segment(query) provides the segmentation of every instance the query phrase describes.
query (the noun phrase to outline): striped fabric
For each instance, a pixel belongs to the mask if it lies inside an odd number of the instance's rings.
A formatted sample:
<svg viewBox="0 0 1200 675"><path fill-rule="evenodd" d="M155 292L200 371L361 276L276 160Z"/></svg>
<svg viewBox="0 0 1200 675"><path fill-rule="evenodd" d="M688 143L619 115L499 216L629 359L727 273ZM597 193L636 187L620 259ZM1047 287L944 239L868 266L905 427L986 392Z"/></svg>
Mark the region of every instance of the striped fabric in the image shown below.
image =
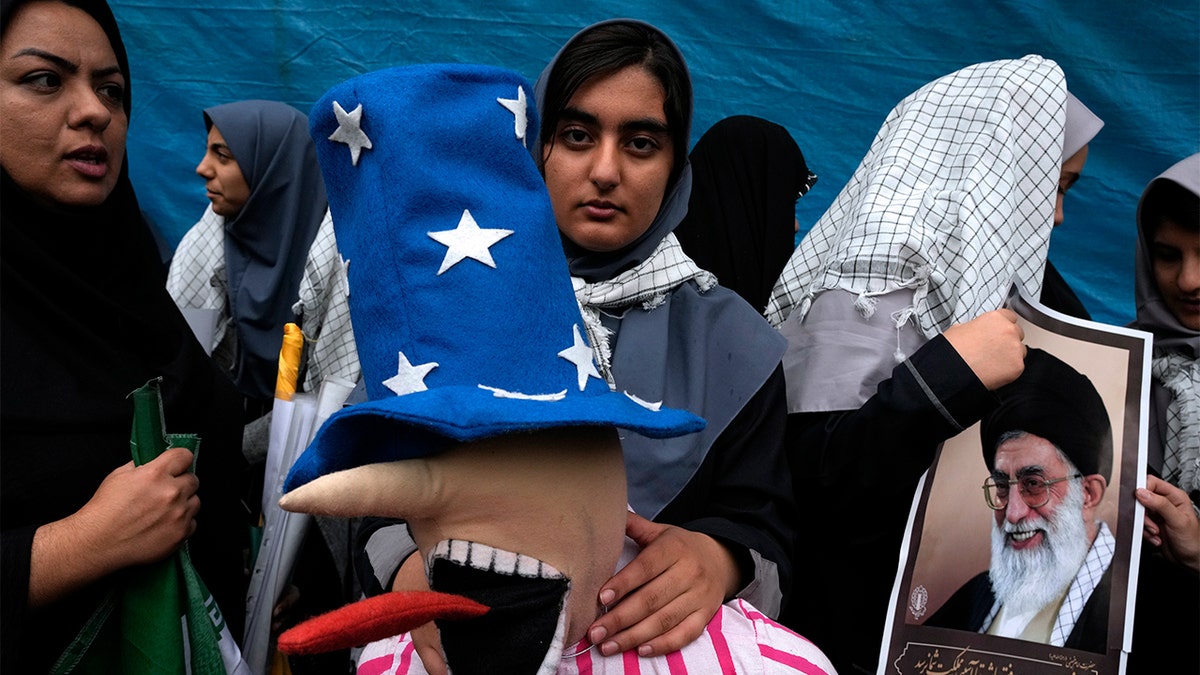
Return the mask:
<svg viewBox="0 0 1200 675"><path fill-rule="evenodd" d="M556 675L694 675L737 674L824 675L836 673L834 667L815 645L764 615L744 600L736 599L725 604L709 623L702 635L682 650L661 656L642 658L632 651L609 657L602 656L583 641L564 650L564 654L576 654L562 657ZM366 645L359 658L357 675L422 675L426 673L408 635L403 634Z"/></svg>

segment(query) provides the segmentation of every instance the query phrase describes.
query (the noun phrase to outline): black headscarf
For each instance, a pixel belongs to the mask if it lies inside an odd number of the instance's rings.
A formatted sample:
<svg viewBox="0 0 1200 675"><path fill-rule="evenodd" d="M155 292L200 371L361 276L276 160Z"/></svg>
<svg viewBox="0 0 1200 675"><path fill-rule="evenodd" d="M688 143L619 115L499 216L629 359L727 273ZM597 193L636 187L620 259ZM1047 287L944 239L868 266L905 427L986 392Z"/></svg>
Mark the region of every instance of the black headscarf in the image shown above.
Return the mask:
<svg viewBox="0 0 1200 675"><path fill-rule="evenodd" d="M982 420L980 430L983 455L988 469L992 470L1000 437L1009 431L1020 431L1046 439L1060 449L1083 475L1101 474L1107 480L1111 478L1113 458L1113 441L1110 421L1103 401L1090 379L1053 355L1040 349L1030 347L1025 359L1025 370L1018 379L995 392L1002 404Z"/></svg>
<svg viewBox="0 0 1200 675"><path fill-rule="evenodd" d="M32 199L3 171L0 222L0 504L0 523L3 529L2 668L4 672L45 672L95 606L110 580L102 581L36 612L27 607L31 539L37 527L73 514L89 500L107 473L129 461L132 404L126 395L151 378L163 377L164 410L169 432L198 432L203 438L198 461L202 507L199 529L191 540L192 558L238 633L242 603L238 485L243 463L240 452L240 401L230 382L212 365L164 288L165 275L151 234L140 213L126 166L122 166L117 184L105 203L91 208L57 208ZM128 83L127 56L111 11L103 1L73 0L67 3L89 13L105 31ZM4 0L0 20L4 27L21 1Z"/></svg>
<svg viewBox="0 0 1200 675"><path fill-rule="evenodd" d="M719 121L702 136L690 154L693 176L692 190L687 214L674 232L685 252L702 268L714 273L721 285L736 292L760 312L764 310L774 285L794 248L795 226L794 206L797 199L809 190L817 178L809 170L800 149L786 128L767 120L750 116L733 116Z"/></svg>

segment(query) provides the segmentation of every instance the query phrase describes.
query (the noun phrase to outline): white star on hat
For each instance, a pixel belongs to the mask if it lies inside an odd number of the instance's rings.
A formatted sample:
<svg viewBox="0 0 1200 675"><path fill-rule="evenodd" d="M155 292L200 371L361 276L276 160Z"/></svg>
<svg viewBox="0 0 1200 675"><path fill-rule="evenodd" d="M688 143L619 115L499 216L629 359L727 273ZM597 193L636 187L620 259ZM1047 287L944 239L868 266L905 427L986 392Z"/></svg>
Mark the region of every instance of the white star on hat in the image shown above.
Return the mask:
<svg viewBox="0 0 1200 675"><path fill-rule="evenodd" d="M527 126L527 100L522 87L518 86L518 95L516 99L511 99L497 98L497 101L514 115L515 135L525 145Z"/></svg>
<svg viewBox="0 0 1200 675"><path fill-rule="evenodd" d="M490 252L490 247L514 232L510 229L481 229L468 210L464 210L456 229L426 233L429 237L446 246L447 251L437 274L441 274L466 258L471 258L492 268L497 268Z"/></svg>
<svg viewBox="0 0 1200 675"><path fill-rule="evenodd" d="M583 340L580 334L578 323L573 328L574 345L561 351L556 355L576 365L579 388L581 392L585 390L588 376L603 379L598 372L594 364L592 350Z"/></svg>
<svg viewBox="0 0 1200 675"><path fill-rule="evenodd" d="M438 367L439 363L433 362L415 366L411 364L407 356L402 352L398 352L398 367L396 375L383 381L384 385L398 395L402 396L408 394L427 390L424 379L432 369Z"/></svg>
<svg viewBox="0 0 1200 675"><path fill-rule="evenodd" d="M361 102L353 111L347 113L338 102L334 100L333 107L339 126L328 138L333 141L348 144L351 153L352 165L356 166L362 149L369 149L373 147L371 141L361 129L361 120L363 109Z"/></svg>

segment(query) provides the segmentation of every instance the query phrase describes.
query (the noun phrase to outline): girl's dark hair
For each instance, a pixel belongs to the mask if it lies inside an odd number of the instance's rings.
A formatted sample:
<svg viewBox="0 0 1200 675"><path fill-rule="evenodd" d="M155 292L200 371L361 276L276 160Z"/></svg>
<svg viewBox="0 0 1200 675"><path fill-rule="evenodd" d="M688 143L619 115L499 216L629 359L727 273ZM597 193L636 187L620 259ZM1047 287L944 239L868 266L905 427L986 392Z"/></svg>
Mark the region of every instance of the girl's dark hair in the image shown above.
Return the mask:
<svg viewBox="0 0 1200 675"><path fill-rule="evenodd" d="M1153 184L1143 199L1141 216L1143 235L1148 245L1153 242L1154 235L1161 224L1168 219L1181 228L1195 232L1200 231L1200 196L1170 179L1159 179Z"/></svg>
<svg viewBox="0 0 1200 675"><path fill-rule="evenodd" d="M656 78L664 89L665 96L664 111L674 147L673 167L668 185L673 185L687 162L692 91L690 76L678 50L662 33L647 25L629 22L616 22L596 26L576 36L562 51L548 76L543 101L543 115L540 134L542 148L550 148L561 113L578 89L591 79L610 75L632 65L639 65Z"/></svg>

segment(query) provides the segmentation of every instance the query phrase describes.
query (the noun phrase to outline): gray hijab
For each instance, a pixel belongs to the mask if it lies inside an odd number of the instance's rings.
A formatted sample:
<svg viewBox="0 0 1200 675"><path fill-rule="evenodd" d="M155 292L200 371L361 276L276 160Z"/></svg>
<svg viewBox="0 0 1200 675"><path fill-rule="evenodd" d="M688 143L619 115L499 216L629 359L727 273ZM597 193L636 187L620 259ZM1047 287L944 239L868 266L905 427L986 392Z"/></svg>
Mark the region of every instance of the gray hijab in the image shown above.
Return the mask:
<svg viewBox="0 0 1200 675"><path fill-rule="evenodd" d="M1200 353L1200 339L1197 332L1182 325L1165 304L1155 281L1152 263L1144 214L1148 203L1154 199L1156 186L1165 181L1173 182L1200 196L1200 152L1190 156L1172 166L1148 184L1139 201L1137 223L1138 231L1135 266L1136 316L1135 324L1137 328L1151 332L1155 335L1155 349L1183 353L1195 359Z"/></svg>
<svg viewBox="0 0 1200 675"><path fill-rule="evenodd" d="M1172 166L1147 185L1138 205L1135 271L1136 311L1135 327L1154 334L1148 446L1148 464L1165 479L1181 487L1197 501L1200 489L1200 369L1196 361L1200 351L1200 333L1183 325L1164 302L1154 276L1150 245L1151 229L1158 223L1150 222L1156 201L1163 198L1161 190L1168 181L1200 196L1200 154L1195 154Z"/></svg>
<svg viewBox="0 0 1200 675"><path fill-rule="evenodd" d="M1067 97L1062 158L1064 162L1072 157L1093 139L1104 126L1104 122L1068 90Z"/></svg>
<svg viewBox="0 0 1200 675"><path fill-rule="evenodd" d="M217 126L234 156L251 191L239 215L225 221L225 253L229 308L238 338L237 358L232 375L243 394L266 402L273 398L284 323L297 320L293 312L310 247L327 209L326 192L304 114L288 105L275 101L249 100L214 106L203 111L207 128Z"/></svg>
<svg viewBox="0 0 1200 675"><path fill-rule="evenodd" d="M786 343L739 295L718 286L704 292L692 281L677 285L664 302L650 310L634 304L620 312L605 311L604 326L612 331L612 373L617 387L648 401L662 401L663 405L686 409L706 419L705 430L673 439L651 439L632 433L623 434L622 442L626 461L630 503L637 512L651 519L681 491L701 464L715 441L778 366ZM645 262L685 216L691 189L691 168L686 163L668 190L660 211L645 234L618 251L597 254L562 238L571 274L589 283L608 280ZM594 24L572 37L544 69L534 88L541 120L547 124L543 103L549 80L561 55L577 38L598 26L621 23L644 26L658 33L684 63L677 46L657 28L636 20L616 19ZM685 132L690 128L692 105L690 98L685 106ZM541 149L539 140L534 142L532 152L540 165Z"/></svg>

